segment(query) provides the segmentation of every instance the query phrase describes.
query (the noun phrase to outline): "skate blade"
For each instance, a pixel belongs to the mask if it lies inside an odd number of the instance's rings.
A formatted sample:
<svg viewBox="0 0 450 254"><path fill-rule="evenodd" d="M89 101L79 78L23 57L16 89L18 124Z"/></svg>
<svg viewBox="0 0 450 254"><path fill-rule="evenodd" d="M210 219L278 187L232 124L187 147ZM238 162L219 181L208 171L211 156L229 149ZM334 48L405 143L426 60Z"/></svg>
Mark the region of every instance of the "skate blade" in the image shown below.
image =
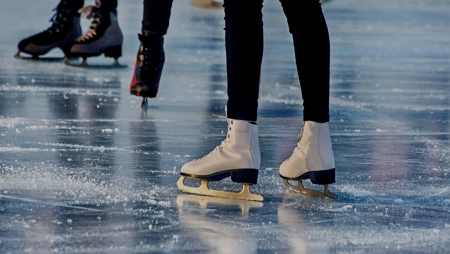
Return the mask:
<svg viewBox="0 0 450 254"><path fill-rule="evenodd" d="M142 104L141 102L141 107L143 110L147 110L148 108L148 99L147 97L143 97Z"/></svg>
<svg viewBox="0 0 450 254"><path fill-rule="evenodd" d="M71 59L65 58L64 61L64 63L68 66L80 68L95 69L121 69L128 68L128 65L124 65L120 64L116 59L111 65L103 64L90 64L85 60L76 62Z"/></svg>
<svg viewBox="0 0 450 254"><path fill-rule="evenodd" d="M186 178L185 176L181 176L177 183L179 189L185 192L195 194L209 196L225 198L245 200L262 201L265 199L260 195L250 193L250 184L243 184L243 188L241 192L237 193L236 192L232 192L213 190L209 189L207 180L202 180L200 187L190 187L185 185L184 182Z"/></svg>
<svg viewBox="0 0 450 254"><path fill-rule="evenodd" d="M20 55L21 51L19 51L13 56L17 59L29 61L44 62L62 62L64 58L62 57L41 57L23 56Z"/></svg>
<svg viewBox="0 0 450 254"><path fill-rule="evenodd" d="M242 217L247 217L251 208L263 208L263 203L254 201L222 198L213 197L181 194L177 198L177 206L182 209L186 204L193 203L198 205L201 209L206 210L209 205L237 206L240 208Z"/></svg>
<svg viewBox="0 0 450 254"><path fill-rule="evenodd" d="M296 192L306 195L313 196L313 197L326 198L338 200L338 196L333 194L329 192L328 187L328 185L324 185L324 191L322 192L311 190L304 188L303 183L302 185L302 180L298 180L298 184L297 186L289 184L288 180L284 179L284 185L289 189Z"/></svg>

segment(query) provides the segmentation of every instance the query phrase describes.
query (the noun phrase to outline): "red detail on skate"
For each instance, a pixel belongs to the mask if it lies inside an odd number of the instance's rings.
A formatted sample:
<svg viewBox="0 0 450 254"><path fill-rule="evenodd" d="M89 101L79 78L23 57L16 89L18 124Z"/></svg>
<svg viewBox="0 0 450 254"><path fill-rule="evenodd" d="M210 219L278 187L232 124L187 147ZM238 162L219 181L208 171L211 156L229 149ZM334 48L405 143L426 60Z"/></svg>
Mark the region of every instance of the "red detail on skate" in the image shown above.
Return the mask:
<svg viewBox="0 0 450 254"><path fill-rule="evenodd" d="M139 63L139 60L136 60L135 68L134 69L133 76L130 86L130 92L131 92L133 87L137 84L141 82L141 81L137 79L136 75L136 71L138 67Z"/></svg>

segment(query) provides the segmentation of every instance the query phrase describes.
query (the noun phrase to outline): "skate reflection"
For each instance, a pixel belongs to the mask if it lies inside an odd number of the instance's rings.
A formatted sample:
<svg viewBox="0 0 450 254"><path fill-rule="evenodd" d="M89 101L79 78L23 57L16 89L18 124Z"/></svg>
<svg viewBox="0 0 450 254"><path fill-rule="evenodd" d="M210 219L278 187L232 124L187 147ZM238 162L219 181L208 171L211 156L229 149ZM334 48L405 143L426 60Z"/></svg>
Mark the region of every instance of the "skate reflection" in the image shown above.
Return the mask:
<svg viewBox="0 0 450 254"><path fill-rule="evenodd" d="M198 245L204 245L214 253L256 253L257 247L257 243L254 235L250 234L245 229L251 224L247 221L253 209L259 209L263 207L263 203L259 202L212 197L182 194L178 196L176 201L179 215L180 226L184 227L187 232L192 233L188 238Z"/></svg>
<svg viewBox="0 0 450 254"><path fill-rule="evenodd" d="M315 244L311 241L311 237L310 231L313 231L313 228L309 226L310 221L305 219L306 212L302 203L310 201L317 201L317 199L312 197L304 199L305 195L293 193L286 193L283 197L283 202L278 205L278 220L280 227L284 229L284 235L286 240L285 244L290 247L288 253L329 253L330 251L326 243L319 243ZM299 199L301 196L303 199Z"/></svg>
<svg viewBox="0 0 450 254"><path fill-rule="evenodd" d="M239 207L241 211L241 216L246 218L249 214L250 209L255 208L263 208L263 202L250 201L234 199L222 198L203 196L183 194L177 197L177 206L180 213L180 209L188 208L188 209L193 207L193 205L197 205L204 210L208 209L208 206L214 206L221 205L231 207Z"/></svg>

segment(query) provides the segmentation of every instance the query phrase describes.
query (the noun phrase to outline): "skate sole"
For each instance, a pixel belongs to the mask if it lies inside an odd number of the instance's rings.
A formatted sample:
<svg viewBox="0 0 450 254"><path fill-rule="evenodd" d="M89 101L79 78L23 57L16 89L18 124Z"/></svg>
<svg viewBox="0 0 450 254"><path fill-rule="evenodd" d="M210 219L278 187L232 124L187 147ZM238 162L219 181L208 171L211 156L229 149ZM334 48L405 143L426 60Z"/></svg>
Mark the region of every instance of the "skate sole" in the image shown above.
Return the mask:
<svg viewBox="0 0 450 254"><path fill-rule="evenodd" d="M301 175L302 176L296 177L286 177L280 174L280 177L286 180L305 180L310 179L313 184L317 184L322 185L335 183L335 170L334 168L332 169L317 171L310 171Z"/></svg>
<svg viewBox="0 0 450 254"><path fill-rule="evenodd" d="M62 63L64 59L65 58L59 57L27 57L17 56L14 58L21 60L29 61L40 62L57 63Z"/></svg>
<svg viewBox="0 0 450 254"><path fill-rule="evenodd" d="M70 52L68 56L71 57L79 57L85 59L91 57L95 57L99 56L103 54L106 56L104 57L108 57L116 59L120 58L122 55L122 45L116 45L118 46L113 46L105 49L102 51L95 53L82 53Z"/></svg>
<svg viewBox="0 0 450 254"><path fill-rule="evenodd" d="M156 93L154 92L144 92L136 91L132 90L134 91L130 91L130 95L134 95L139 97L154 98L156 97Z"/></svg>
<svg viewBox="0 0 450 254"><path fill-rule="evenodd" d="M250 184L243 184L243 189L239 192L232 192L213 190L209 189L208 184L208 180L202 179L200 187L190 187L185 185L184 182L187 176L181 176L177 183L178 188L183 191L189 193L201 195L225 198L258 201L262 201L265 199L260 195L250 193Z"/></svg>
<svg viewBox="0 0 450 254"><path fill-rule="evenodd" d="M22 56L19 54L23 52L24 51L20 51L20 50L13 56L17 59L29 61L48 62L61 62L66 58L62 57L39 57L39 55L31 56ZM25 52L23 53L30 54Z"/></svg>
<svg viewBox="0 0 450 254"><path fill-rule="evenodd" d="M182 173L181 171L180 175L191 178L210 181L219 181L225 178L230 177L233 182L241 183L246 184L256 184L258 176L259 170L255 169L232 169L228 170L222 171L212 174L208 175L198 175Z"/></svg>

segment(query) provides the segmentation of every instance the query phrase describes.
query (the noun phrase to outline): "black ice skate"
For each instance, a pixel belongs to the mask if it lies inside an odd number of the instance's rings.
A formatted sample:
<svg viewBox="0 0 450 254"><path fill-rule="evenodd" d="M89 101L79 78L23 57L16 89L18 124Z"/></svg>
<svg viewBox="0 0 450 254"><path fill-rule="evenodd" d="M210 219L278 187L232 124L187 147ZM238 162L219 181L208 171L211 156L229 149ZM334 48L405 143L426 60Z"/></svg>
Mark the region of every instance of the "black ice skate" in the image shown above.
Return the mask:
<svg viewBox="0 0 450 254"><path fill-rule="evenodd" d="M115 68L120 67L126 67L118 63L118 58L122 56L122 52L123 36L117 20L117 9L107 6L102 6L101 1L97 0L97 6L89 6L82 9L81 12L88 13L88 18L92 17L93 20L89 29L85 34L76 39L76 40L71 46L68 57L73 58L80 57L83 59L82 63L76 63L67 58L65 59L65 63L69 65L81 67L93 67L106 68L111 67ZM90 57L99 56L103 54L107 57L111 57L114 58L114 65L87 65L87 58Z"/></svg>
<svg viewBox="0 0 450 254"><path fill-rule="evenodd" d="M44 31L21 41L18 46L18 51L15 56L18 58L35 60L36 59L51 61L58 60L59 62L63 58L39 58L39 56L43 55L55 48L60 48L66 56L70 51L70 44L82 34L80 23L80 15L75 7L68 4L68 1L65 0L60 2L54 10L56 12L50 21L52 23L51 27ZM21 52L31 55L31 57L25 57L19 56Z"/></svg>
<svg viewBox="0 0 450 254"><path fill-rule="evenodd" d="M141 34L139 34L139 39L141 43L138 53L132 80L130 86L130 94L143 97L141 107L145 106L147 102L147 98L152 98L156 97L165 59L163 45L164 39L160 36L156 36L150 32L145 31Z"/></svg>

